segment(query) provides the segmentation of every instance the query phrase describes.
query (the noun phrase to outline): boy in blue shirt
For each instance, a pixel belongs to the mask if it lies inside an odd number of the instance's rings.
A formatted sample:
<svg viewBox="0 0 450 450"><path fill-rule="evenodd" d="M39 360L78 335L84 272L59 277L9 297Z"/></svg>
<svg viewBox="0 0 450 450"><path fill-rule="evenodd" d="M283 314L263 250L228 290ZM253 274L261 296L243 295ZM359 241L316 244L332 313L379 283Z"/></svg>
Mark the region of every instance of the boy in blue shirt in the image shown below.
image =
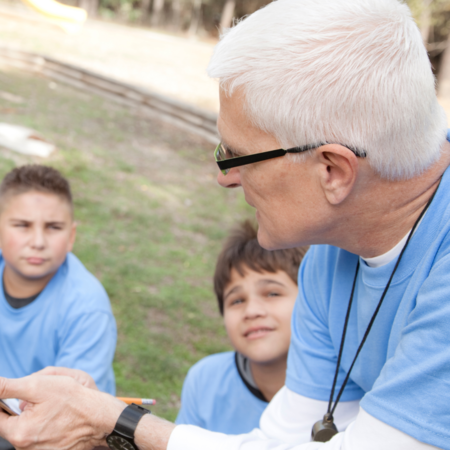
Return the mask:
<svg viewBox="0 0 450 450"><path fill-rule="evenodd" d="M0 271L2 282L0 293L0 377L17 378L29 375L48 366L59 366L84 370L93 377L99 389L114 395L115 385L112 363L116 344L116 326L107 294L98 281L71 252L75 240L76 226L73 217L72 195L68 181L55 169L40 165L27 165L14 169L6 175L0 186Z"/></svg>
<svg viewBox="0 0 450 450"><path fill-rule="evenodd" d="M257 231L250 222L245 222L230 235L218 259L214 277L214 286L219 306L229 338L236 351L211 355L201 360L191 368L184 383L181 401L182 405L176 423L196 425L212 431L234 434L246 433L259 426L259 420L268 403L285 382L287 356L290 340L290 320L297 293L297 271L307 248L297 248L270 252L262 248L257 242Z"/></svg>

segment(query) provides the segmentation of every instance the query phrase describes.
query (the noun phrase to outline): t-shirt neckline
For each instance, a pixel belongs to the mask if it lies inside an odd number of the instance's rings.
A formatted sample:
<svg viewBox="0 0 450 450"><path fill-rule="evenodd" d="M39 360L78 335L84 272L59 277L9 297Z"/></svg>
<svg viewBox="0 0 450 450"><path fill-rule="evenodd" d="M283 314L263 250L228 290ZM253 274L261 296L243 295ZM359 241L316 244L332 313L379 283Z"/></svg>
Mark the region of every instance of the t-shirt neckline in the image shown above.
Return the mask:
<svg viewBox="0 0 450 450"><path fill-rule="evenodd" d="M249 362L248 358L241 354L235 351L235 364L239 375L245 385L250 392L261 401L268 403L268 402L263 393L259 389L254 381Z"/></svg>

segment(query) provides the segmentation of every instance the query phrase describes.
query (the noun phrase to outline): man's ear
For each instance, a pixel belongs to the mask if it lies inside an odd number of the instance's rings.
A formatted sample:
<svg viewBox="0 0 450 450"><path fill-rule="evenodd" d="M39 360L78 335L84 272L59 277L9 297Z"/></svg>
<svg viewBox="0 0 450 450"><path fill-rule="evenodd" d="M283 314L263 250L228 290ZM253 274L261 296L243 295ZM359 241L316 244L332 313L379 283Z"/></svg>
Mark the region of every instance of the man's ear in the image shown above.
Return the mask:
<svg viewBox="0 0 450 450"><path fill-rule="evenodd" d="M358 157L352 151L347 148L337 144L327 144L317 149L317 155L320 164L319 169L319 176L322 188L329 203L333 205L337 205L343 202L351 192L356 181L359 165Z"/></svg>

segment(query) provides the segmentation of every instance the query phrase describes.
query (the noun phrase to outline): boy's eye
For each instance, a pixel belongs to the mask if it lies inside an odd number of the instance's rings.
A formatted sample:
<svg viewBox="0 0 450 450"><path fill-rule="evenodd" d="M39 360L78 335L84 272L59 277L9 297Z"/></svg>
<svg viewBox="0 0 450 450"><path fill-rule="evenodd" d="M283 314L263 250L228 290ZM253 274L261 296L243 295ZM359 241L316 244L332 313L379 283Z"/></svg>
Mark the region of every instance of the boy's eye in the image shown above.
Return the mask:
<svg viewBox="0 0 450 450"><path fill-rule="evenodd" d="M266 295L269 297L276 297L282 295L279 292L275 291L271 291Z"/></svg>
<svg viewBox="0 0 450 450"><path fill-rule="evenodd" d="M15 226L14 227L24 228L28 227L28 224L24 223L17 223L13 225Z"/></svg>
<svg viewBox="0 0 450 450"><path fill-rule="evenodd" d="M243 303L245 301L241 298L236 298L238 299L235 299L230 302L230 306L231 306Z"/></svg>
<svg viewBox="0 0 450 450"><path fill-rule="evenodd" d="M49 225L48 228L54 230L61 230L62 228L62 226L58 225Z"/></svg>

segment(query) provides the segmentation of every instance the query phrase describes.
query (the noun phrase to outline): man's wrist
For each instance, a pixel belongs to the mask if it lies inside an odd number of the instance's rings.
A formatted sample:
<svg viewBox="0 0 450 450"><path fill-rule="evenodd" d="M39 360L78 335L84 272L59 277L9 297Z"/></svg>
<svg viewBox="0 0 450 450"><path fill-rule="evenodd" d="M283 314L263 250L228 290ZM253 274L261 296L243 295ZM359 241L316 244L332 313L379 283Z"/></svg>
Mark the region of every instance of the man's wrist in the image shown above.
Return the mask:
<svg viewBox="0 0 450 450"><path fill-rule="evenodd" d="M135 432L135 436L134 441L139 450L166 450L171 433L176 426L172 423L153 415L145 415L139 422Z"/></svg>
<svg viewBox="0 0 450 450"><path fill-rule="evenodd" d="M102 441L101 445L107 447L106 438L114 429L118 419L123 411L127 406L125 403L108 394L103 393L99 393L95 400L98 402L95 415L93 418L94 429L98 431Z"/></svg>

